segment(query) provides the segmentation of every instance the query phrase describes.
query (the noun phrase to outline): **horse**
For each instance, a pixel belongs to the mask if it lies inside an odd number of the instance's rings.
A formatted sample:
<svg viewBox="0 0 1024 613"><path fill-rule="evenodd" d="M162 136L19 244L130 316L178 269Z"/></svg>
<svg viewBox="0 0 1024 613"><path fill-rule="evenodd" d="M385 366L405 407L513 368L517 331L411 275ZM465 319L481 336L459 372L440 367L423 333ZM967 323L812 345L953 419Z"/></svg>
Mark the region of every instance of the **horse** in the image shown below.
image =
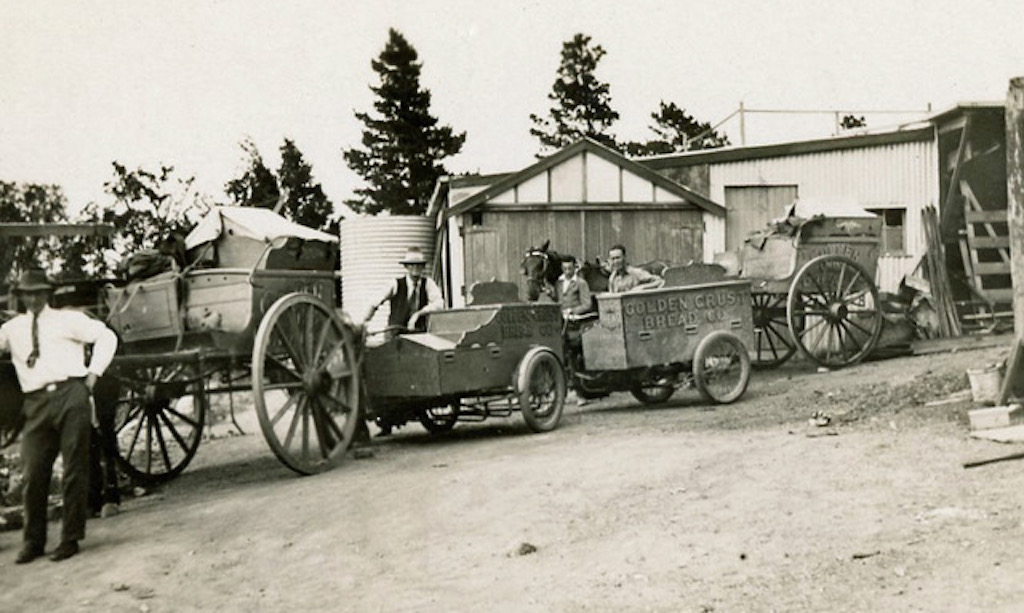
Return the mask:
<svg viewBox="0 0 1024 613"><path fill-rule="evenodd" d="M561 264L564 258L554 250L549 249L550 239L538 247L530 247L526 252L520 266L521 273L527 278L527 300L531 302L537 301L543 292L553 298L555 283L562 273Z"/></svg>
<svg viewBox="0 0 1024 613"><path fill-rule="evenodd" d="M522 274L526 276L528 288L527 297L528 301L537 301L542 292L553 297L553 288L561 273L561 264L566 258L550 248L550 238L538 247L531 247L527 250L520 267ZM608 291L608 279L611 270L598 257L593 263L587 260L582 260L578 275L586 282L591 291L595 293ZM663 260L653 260L638 266L661 277L670 264Z"/></svg>

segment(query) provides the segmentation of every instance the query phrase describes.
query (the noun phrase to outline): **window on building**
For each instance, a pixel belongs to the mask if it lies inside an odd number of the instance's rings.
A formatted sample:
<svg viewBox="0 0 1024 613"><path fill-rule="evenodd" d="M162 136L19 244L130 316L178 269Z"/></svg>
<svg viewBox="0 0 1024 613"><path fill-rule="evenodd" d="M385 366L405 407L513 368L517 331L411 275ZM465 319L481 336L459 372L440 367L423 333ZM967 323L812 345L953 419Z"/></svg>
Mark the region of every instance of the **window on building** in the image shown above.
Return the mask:
<svg viewBox="0 0 1024 613"><path fill-rule="evenodd" d="M881 240L881 254L905 254L905 230L906 208L888 208L886 209L867 209L873 213L878 214L882 221Z"/></svg>
<svg viewBox="0 0 1024 613"><path fill-rule="evenodd" d="M475 210L470 212L470 222L472 227L479 227L483 226L483 212L479 210Z"/></svg>

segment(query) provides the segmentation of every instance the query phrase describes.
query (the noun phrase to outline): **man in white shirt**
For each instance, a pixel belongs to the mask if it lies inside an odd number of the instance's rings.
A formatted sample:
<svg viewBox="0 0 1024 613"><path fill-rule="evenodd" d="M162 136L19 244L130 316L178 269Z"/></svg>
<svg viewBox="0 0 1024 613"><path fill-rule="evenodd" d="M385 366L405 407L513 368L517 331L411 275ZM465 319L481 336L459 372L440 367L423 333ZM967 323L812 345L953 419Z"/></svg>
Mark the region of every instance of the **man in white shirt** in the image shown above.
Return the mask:
<svg viewBox="0 0 1024 613"><path fill-rule="evenodd" d="M406 275L392 280L378 299L374 301L363 319L364 325L370 321L377 309L385 302L390 302L388 325L413 331L426 331L426 320L423 315L432 311L444 309L443 296L437 284L424 274L427 262L421 250L417 247L410 247L400 263L406 268Z"/></svg>
<svg viewBox="0 0 1024 613"><path fill-rule="evenodd" d="M43 555L46 541L48 496L54 460L59 452L64 460L62 540L49 558L56 562L78 554L78 541L85 537L89 475L88 455L91 424L91 396L94 386L111 362L117 347L117 337L105 324L79 311L52 308L47 304L53 288L42 269L28 269L20 275L13 292L26 310L0 327L0 351L9 352L24 395L25 426L22 434L21 451L24 468L24 544L15 561L19 564L27 563ZM88 344L93 347L90 362L85 364L85 348Z"/></svg>

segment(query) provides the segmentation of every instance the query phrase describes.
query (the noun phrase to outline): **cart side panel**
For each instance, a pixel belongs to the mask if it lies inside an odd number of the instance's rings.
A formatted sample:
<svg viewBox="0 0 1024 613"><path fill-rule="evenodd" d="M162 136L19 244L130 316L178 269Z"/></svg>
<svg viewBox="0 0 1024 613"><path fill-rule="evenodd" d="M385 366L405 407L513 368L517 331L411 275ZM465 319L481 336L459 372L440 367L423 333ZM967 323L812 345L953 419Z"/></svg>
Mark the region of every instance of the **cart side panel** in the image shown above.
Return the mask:
<svg viewBox="0 0 1024 613"><path fill-rule="evenodd" d="M264 314L279 298L294 292L304 292L317 296L329 305L334 304L333 275L329 272L305 271L273 271L238 269L212 269L191 272L186 275L185 322L187 331L210 333L216 346L221 349L244 353L251 349L255 332Z"/></svg>
<svg viewBox="0 0 1024 613"><path fill-rule="evenodd" d="M725 330L733 333L748 347L753 345L753 325L749 283L743 280L618 294L598 294L599 322L583 334L583 350L587 370L619 370L691 361L701 339L716 330Z"/></svg>
<svg viewBox="0 0 1024 613"><path fill-rule="evenodd" d="M532 346L547 346L562 360L562 320L558 304L515 303L511 304L478 306L431 313L427 332L399 336L380 346L367 348L366 371L367 390L372 398L425 398L504 390L511 386L514 374L523 356Z"/></svg>

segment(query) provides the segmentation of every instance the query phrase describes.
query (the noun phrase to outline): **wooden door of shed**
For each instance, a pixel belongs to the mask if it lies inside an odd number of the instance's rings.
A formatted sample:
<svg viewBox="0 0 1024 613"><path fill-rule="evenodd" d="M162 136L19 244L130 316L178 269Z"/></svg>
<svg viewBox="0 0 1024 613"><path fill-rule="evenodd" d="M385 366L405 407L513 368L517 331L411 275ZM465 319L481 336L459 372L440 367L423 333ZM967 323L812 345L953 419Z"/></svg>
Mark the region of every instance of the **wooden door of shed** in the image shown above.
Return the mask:
<svg viewBox="0 0 1024 613"><path fill-rule="evenodd" d="M794 185L756 185L752 186L729 186L725 187L726 223L726 251L741 250L745 240L751 233L764 229L772 219L781 217L784 209L795 201L798 195L798 187Z"/></svg>

